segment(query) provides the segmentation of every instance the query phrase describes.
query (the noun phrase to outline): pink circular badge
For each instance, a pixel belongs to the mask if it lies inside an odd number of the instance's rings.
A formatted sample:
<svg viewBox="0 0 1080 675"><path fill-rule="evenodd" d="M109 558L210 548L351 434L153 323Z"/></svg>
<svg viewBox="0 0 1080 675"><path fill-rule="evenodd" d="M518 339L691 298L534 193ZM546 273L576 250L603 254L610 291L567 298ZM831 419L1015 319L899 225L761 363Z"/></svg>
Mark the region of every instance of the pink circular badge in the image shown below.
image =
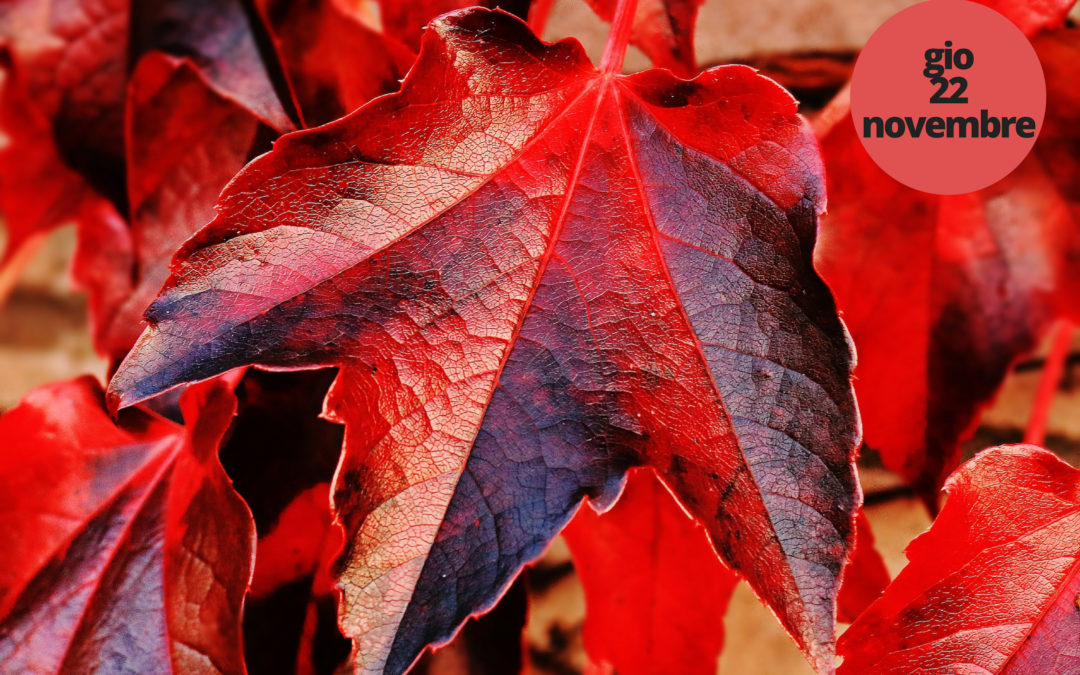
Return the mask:
<svg viewBox="0 0 1080 675"><path fill-rule="evenodd" d="M874 33L856 61L851 88L851 112L857 133L872 159L893 178L913 188L935 194L959 194L985 188L1009 174L1029 153L1042 126L1046 98L1044 72L1029 41L1014 24L996 11L966 0L930 0L897 13Z"/></svg>

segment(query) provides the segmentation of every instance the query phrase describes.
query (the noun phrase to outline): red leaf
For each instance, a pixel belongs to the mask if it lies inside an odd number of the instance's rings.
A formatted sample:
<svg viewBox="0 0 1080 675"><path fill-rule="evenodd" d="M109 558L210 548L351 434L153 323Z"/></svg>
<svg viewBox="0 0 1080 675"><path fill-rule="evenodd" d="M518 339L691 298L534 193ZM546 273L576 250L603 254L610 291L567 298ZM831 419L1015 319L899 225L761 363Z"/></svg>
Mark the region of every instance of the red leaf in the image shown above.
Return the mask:
<svg viewBox="0 0 1080 675"><path fill-rule="evenodd" d="M564 533L586 594L585 645L592 662L610 664L621 675L680 674L715 674L723 639L723 617L738 578L720 563L703 528L689 517L650 470L635 469L628 472L627 485L614 508L600 516L592 508L582 507Z"/></svg>
<svg viewBox="0 0 1080 675"><path fill-rule="evenodd" d="M697 74L698 70L694 49L694 31L698 10L704 0L638 0L630 40L642 49L657 67L669 69L678 76L688 78ZM619 0L588 0L589 4L602 19L609 22L613 20Z"/></svg>
<svg viewBox="0 0 1080 675"><path fill-rule="evenodd" d="M662 70L619 78L593 70L577 42L542 45L521 23L502 13L475 9L441 18L428 29L419 60L398 94L378 99L340 122L287 136L237 176L223 194L217 220L185 244L162 294L147 313L151 324L111 384L113 405L125 405L246 362L281 368L342 365L325 409L348 427L333 500L348 539L341 571L343 631L353 639L358 669L404 671L427 644L445 642L468 616L486 609L568 520L584 495L609 503L628 465L650 463L705 526L723 557L748 578L819 668L830 667L836 581L846 553L858 494L851 460L858 433L849 380L850 351L831 299L809 263L821 198L816 148L789 94L744 66L716 68L687 83Z"/></svg>
<svg viewBox="0 0 1080 675"><path fill-rule="evenodd" d="M74 262L76 275L86 275L90 269L107 270L98 284L90 284L91 295L106 295L114 301L104 301L91 313L95 323L95 343L99 351L120 361L145 327L142 315L168 276L171 257L181 244L215 216L214 206L222 188L245 163L255 139L257 120L253 114L215 92L191 62L153 51L141 59L129 83L127 163L131 221L131 253L128 259L117 259L104 241L100 246L82 246ZM82 237L95 236L97 228L83 228Z"/></svg>
<svg viewBox="0 0 1080 675"><path fill-rule="evenodd" d="M6 239L0 263L0 305L13 286L22 268L47 233L60 224L78 217L93 218L99 209L106 208L80 176L66 167L53 145L50 124L38 113L23 85L12 72L0 72L0 133L3 137L0 147L0 207Z"/></svg>
<svg viewBox="0 0 1080 675"><path fill-rule="evenodd" d="M7 672L197 672L211 667L222 673L244 673L240 636L240 612L251 571L253 536L250 513L232 489L216 458L216 448L232 417L236 402L220 382L189 390L182 401L188 429L132 411L117 428L107 415L100 385L88 377L35 390L0 420L0 529L7 550L0 568L0 670Z"/></svg>
<svg viewBox="0 0 1080 675"><path fill-rule="evenodd" d="M7 543L7 552L0 570L0 616L6 616L17 597L48 560L101 506L97 495L115 492L130 469L131 456L145 461L148 449L157 444L171 450L179 433L174 426L151 418L139 417L132 430L116 427L104 412L100 397L100 386L91 378L87 378L43 388L28 394L18 406L0 416L0 430L3 440L0 500L0 520ZM104 465L112 458L121 470L100 471L93 460L96 453ZM42 439L50 439L50 452L41 452ZM77 426L68 423L77 416L80 422ZM36 490L24 489L27 484L39 486ZM87 448L90 439L96 442Z"/></svg>
<svg viewBox="0 0 1080 675"><path fill-rule="evenodd" d="M844 574L838 597L838 620L845 623L850 623L881 595L889 583L890 578L883 559L875 547L873 534L864 512L860 509L857 514L855 529L855 543L852 555Z"/></svg>
<svg viewBox="0 0 1080 675"><path fill-rule="evenodd" d="M262 597L282 586L307 576L313 576L319 568L331 523L329 482L318 484L297 496L281 513L277 522L259 542L259 557L250 592L256 597ZM330 558L338 551L330 551Z"/></svg>
<svg viewBox="0 0 1080 675"><path fill-rule="evenodd" d="M254 29L238 0L151 0L134 4L134 16L124 0L75 0L66 4L53 0L15 0L0 7L0 40L9 45L13 58L13 65L43 117L51 122L59 152L71 166L121 204L122 184L109 181L123 181L124 105L127 68L141 54L155 48L192 58L220 93L257 112L265 122L281 131L293 128L276 95L252 33Z"/></svg>
<svg viewBox="0 0 1080 675"><path fill-rule="evenodd" d="M1043 128L1033 151L1041 161L1042 167L1070 209L1074 228L1080 228L1080 89L1073 86L1080 78L1080 29L1072 28L1045 32L1035 37L1032 41L1043 67L1047 80L1048 99ZM1073 295L1070 305L1074 317L1078 316L1076 298L1080 296Z"/></svg>
<svg viewBox="0 0 1080 675"><path fill-rule="evenodd" d="M1080 296L1075 261L1080 259L1080 202L1078 161L1063 156L1079 144L1080 106L1051 94L1044 130L1033 154L1008 177L987 189L967 195L937 196L907 188L889 177L871 161L858 139L844 95L822 114L819 130L830 183L830 212L823 220L814 262L835 295L859 352L856 386L867 444L879 452L885 465L903 476L932 505L942 481L959 460L960 442L973 432L982 408L991 400L1014 361L1037 345L1056 317L1080 315ZM1048 92L1067 91L1080 75L1073 30L1068 36L1049 36L1036 41L1048 71ZM1067 52L1048 58L1044 45Z"/></svg>
<svg viewBox="0 0 1080 675"><path fill-rule="evenodd" d="M913 541L906 551L910 562L882 596L840 637L839 651L845 658L840 673L978 672L983 673L1065 673L1080 670L1080 615L1075 604L1080 588L1080 474L1051 453L1034 446L1003 446L985 451L957 471L947 482L948 500L929 531Z"/></svg>
<svg viewBox="0 0 1080 675"><path fill-rule="evenodd" d="M355 13L348 10L340 0L260 0L260 5L268 17L307 125L323 124L350 112L377 96L397 90L402 79L415 58L415 54L402 43L371 28ZM414 7L413 3L394 3L401 7Z"/></svg>
<svg viewBox="0 0 1080 675"><path fill-rule="evenodd" d="M296 128L284 107L290 102L280 99L274 83L277 54L262 54L258 41L265 28L249 16L242 0L143 0L132 4L132 57L137 58L151 50L158 49L190 59L218 94L254 114L259 120L281 133Z"/></svg>
<svg viewBox="0 0 1080 675"><path fill-rule="evenodd" d="M37 114L50 125L56 149L67 164L117 205L123 202L123 106L129 32L129 3L124 0L77 1L63 7L55 0L15 0L0 4L0 40L11 54L11 63L6 65L24 85Z"/></svg>
<svg viewBox="0 0 1080 675"><path fill-rule="evenodd" d="M1077 0L976 0L981 4L988 6L1004 15L1020 28L1026 35L1030 36L1045 28L1059 28L1063 26L1069 11Z"/></svg>
<svg viewBox="0 0 1080 675"><path fill-rule="evenodd" d="M258 49L255 34L262 28L249 21L240 0L148 0L134 4L118 0L14 0L0 4L0 43L6 51L5 68L9 81L0 105L0 131L14 140L7 151L0 152L0 206L8 216L9 243L0 273L0 295L19 270L10 260L20 244L32 234L41 234L73 217L79 222L82 251L106 257L105 264L119 268L132 264L129 238L118 232L115 214L107 213L87 189L88 184L126 215L125 112L129 65L145 53L158 48L191 60L220 98L236 103L266 123L282 131L294 128L274 89L273 76ZM103 274L94 262L75 265L75 277L88 284L92 305L110 314L115 296L126 294L122 286L131 273ZM99 335L97 345L107 352L116 350L116 339ZM109 331L100 315L93 317L98 329ZM187 223L188 235L204 223ZM26 173L28 156L31 160L31 187ZM120 281L120 289L105 287Z"/></svg>

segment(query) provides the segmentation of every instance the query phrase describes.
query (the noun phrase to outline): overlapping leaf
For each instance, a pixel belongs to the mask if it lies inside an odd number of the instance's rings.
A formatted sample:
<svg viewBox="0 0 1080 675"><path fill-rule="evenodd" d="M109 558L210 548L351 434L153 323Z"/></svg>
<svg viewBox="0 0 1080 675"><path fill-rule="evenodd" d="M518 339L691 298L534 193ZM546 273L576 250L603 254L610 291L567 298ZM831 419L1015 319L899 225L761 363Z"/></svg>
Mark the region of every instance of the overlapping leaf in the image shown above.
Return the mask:
<svg viewBox="0 0 1080 675"><path fill-rule="evenodd" d="M117 205L123 203L123 106L129 37L129 3L124 0L106 0L99 2L80 2L64 11L55 0L18 0L0 5L0 40L11 57L5 68L21 81L36 112L50 127L56 149L65 162Z"/></svg>
<svg viewBox="0 0 1080 675"><path fill-rule="evenodd" d="M76 218L118 220L107 201L96 196L91 187L76 173L66 166L55 148L49 123L34 107L23 83L12 72L1 72L0 77L0 124L4 137L0 145L0 212L3 216L4 230L4 246L0 262L0 305L17 282L17 276L46 234L59 224Z"/></svg>
<svg viewBox="0 0 1080 675"><path fill-rule="evenodd" d="M70 7L53 0L18 0L6 4L0 13L0 37L11 51L14 71L22 78L34 103L52 125L60 153L71 166L92 181L123 181L124 109L127 64L149 49L161 49L193 58L223 95L233 97L262 115L265 122L283 131L293 127L274 91L254 37L254 26L237 0L224 2L165 0L135 3L134 13L124 0L97 2L77 1ZM111 184L106 193L122 203L123 184Z"/></svg>
<svg viewBox="0 0 1080 675"><path fill-rule="evenodd" d="M818 122L830 184L830 208L815 255L817 267L836 296L859 352L857 387L867 444L880 452L885 465L901 474L929 502L934 503L941 483L959 459L959 443L973 430L981 410L994 395L1013 362L1036 346L1056 317L1080 318L1080 165L1076 158L1080 143L1080 110L1070 85L1080 77L1080 43L1074 28L1041 34L1033 40L1048 77L1047 115L1033 153L1008 177L987 189L967 195L937 196L915 191L894 181L874 164L859 142L843 96L833 103Z"/></svg>
<svg viewBox="0 0 1080 675"><path fill-rule="evenodd" d="M275 672L290 664L289 669L302 674L336 672L348 655L350 647L337 629L337 605L330 568L341 547L340 529L332 525L329 488L342 444L342 427L319 419L323 396L335 374L329 370L280 374L250 369L238 386L238 414L221 452L222 462L239 493L252 510L259 538L251 588L244 607L244 637L246 664L249 672ZM523 659L521 634L527 612L523 579L506 594L491 612L467 623L452 643L421 660L413 672L501 675L519 670Z"/></svg>
<svg viewBox="0 0 1080 675"><path fill-rule="evenodd" d="M34 190L18 189L20 182L6 183L0 196L10 236L3 261L7 274L18 272L11 263L30 233L41 234L75 216L86 239L122 250L127 242L114 240L113 218L87 202L92 191L109 200L122 217L127 215L125 116L129 66L150 50L162 50L191 60L218 96L233 102L280 132L294 127L275 87L274 56L263 54L259 46L260 24L252 21L239 0L152 0L132 4L122 0L59 2L55 0L15 0L0 5L0 45L7 51L6 77L20 89L17 99L7 92L0 104L16 109L0 111L0 125L15 146L0 156L0 175L18 175L28 154L41 166ZM41 207L41 194L60 196L48 210Z"/></svg>
<svg viewBox="0 0 1080 675"><path fill-rule="evenodd" d="M0 417L0 534L7 548L0 565L0 670L7 672L63 673L80 672L244 672L240 634L240 612L251 571L253 535L250 513L231 487L217 459L217 446L236 409L232 394L218 381L186 391L183 404L187 429L132 410L124 413L119 427L109 418L100 386L90 377L45 387L29 394L18 407Z"/></svg>
<svg viewBox="0 0 1080 675"><path fill-rule="evenodd" d="M635 469L628 472L627 484L617 504L602 515L584 506L564 532L573 556L574 566L584 587L586 601L585 646L592 662L609 665L622 675L714 674L723 642L723 617L738 578L720 563L703 529L682 510L651 470Z"/></svg>
<svg viewBox="0 0 1080 675"><path fill-rule="evenodd" d="M703 525L725 559L748 578L819 668L830 666L836 584L848 547L858 494L851 461L858 432L849 380L850 349L828 293L809 262L822 197L816 148L789 95L746 67L717 68L688 83L659 70L621 78L594 70L576 43L540 44L521 23L503 13L474 10L442 18L428 29L418 63L397 95L381 98L337 123L287 136L235 178L219 202L220 216L181 249L171 278L147 314L151 324L110 385L113 405L125 405L247 362L286 368L341 365L326 410L347 427L333 500L348 539L340 576L342 628L354 642L353 664L362 672L402 672L427 644L445 641L469 615L484 610L567 521L584 495L610 502L628 465L650 463Z"/></svg>
<svg viewBox="0 0 1080 675"><path fill-rule="evenodd" d="M985 451L957 471L947 482L948 500L929 531L912 542L906 551L910 562L886 591L842 636L838 647L845 660L839 673L979 672L984 673L1068 673L1080 670L1080 615L1076 603L1080 585L1080 474L1053 454L1035 446L1004 446Z"/></svg>
<svg viewBox="0 0 1080 675"><path fill-rule="evenodd" d="M99 351L119 361L145 327L142 314L168 276L170 259L180 244L213 218L215 202L222 188L245 163L255 140L258 120L253 113L218 94L189 60L172 57L160 52L151 52L141 59L131 79L127 104L128 141L126 147L130 209L130 242L126 257L116 251L119 241L111 236L96 245L82 244L74 262L77 279L96 272L103 273L98 283L87 283L92 298L105 297L91 315L95 322L95 343ZM80 239L97 236L97 228L82 228Z"/></svg>
<svg viewBox="0 0 1080 675"><path fill-rule="evenodd" d="M131 58L137 58L151 50L159 50L191 59L217 93L254 114L259 120L280 132L294 129L294 123L289 114L291 101L284 88L275 55L265 43L265 29L253 14L249 14L242 0L145 0L131 4Z"/></svg>
<svg viewBox="0 0 1080 675"><path fill-rule="evenodd" d="M354 110L375 97L396 90L415 58L413 51L394 38L376 30L364 21L364 16L341 0L260 0L260 5L271 27L306 123L310 126L326 123ZM413 7L418 3L394 3L402 7Z"/></svg>

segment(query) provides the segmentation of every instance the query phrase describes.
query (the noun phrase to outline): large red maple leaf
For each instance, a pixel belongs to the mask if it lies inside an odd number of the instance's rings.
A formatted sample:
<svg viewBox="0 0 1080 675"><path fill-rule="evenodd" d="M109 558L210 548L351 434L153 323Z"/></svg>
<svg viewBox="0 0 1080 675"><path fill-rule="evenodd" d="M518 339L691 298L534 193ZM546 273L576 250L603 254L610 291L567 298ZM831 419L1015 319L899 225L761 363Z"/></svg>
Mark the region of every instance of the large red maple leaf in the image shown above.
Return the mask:
<svg viewBox="0 0 1080 675"><path fill-rule="evenodd" d="M810 253L823 200L820 162L813 139L789 94L747 67L714 68L687 83L662 70L617 77L630 24L622 21L598 73L575 41L545 45L508 14L477 9L442 17L428 28L418 61L398 94L378 99L339 122L284 137L232 181L219 202L219 217L180 249L172 276L148 312L149 326L110 384L113 406L130 404L247 362L277 368L342 367L325 405L329 415L346 424L345 446L332 497L348 543L340 568L342 629L354 642L353 664L362 672L401 672L429 645L447 640L468 616L486 609L571 517L584 495L610 503L628 465L650 464L707 531L724 560L746 577L820 669L831 668L836 588L859 498L852 461L859 430L850 385L851 349L829 293L811 267Z"/></svg>
<svg viewBox="0 0 1080 675"><path fill-rule="evenodd" d="M1080 671L1080 615L1076 605L1080 581L1080 473L1050 452L1034 446L1003 446L985 451L957 471L946 483L947 501L929 531L913 541L906 550L910 562L881 597L840 637L839 651L845 657L840 673L978 672L983 673L1070 673Z"/></svg>
<svg viewBox="0 0 1080 675"><path fill-rule="evenodd" d="M236 400L220 380L187 390L182 399L186 428L161 420L137 410L125 411L118 426L107 415L102 387L90 377L38 388L0 419L0 532L6 551L0 563L0 671L11 673L149 672L244 672L239 616L251 573L254 538L250 512L232 488L217 459L217 447L232 418Z"/></svg>

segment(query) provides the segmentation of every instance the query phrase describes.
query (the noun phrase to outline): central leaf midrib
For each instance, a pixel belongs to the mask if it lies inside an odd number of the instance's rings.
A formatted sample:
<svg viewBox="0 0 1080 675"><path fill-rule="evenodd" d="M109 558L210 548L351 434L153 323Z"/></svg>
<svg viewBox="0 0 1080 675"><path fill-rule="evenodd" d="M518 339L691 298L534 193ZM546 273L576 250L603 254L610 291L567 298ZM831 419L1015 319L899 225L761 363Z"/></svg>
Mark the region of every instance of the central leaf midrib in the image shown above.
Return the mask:
<svg viewBox="0 0 1080 675"><path fill-rule="evenodd" d="M477 436L480 432L500 381L502 372L508 361L518 337L523 327L544 274L552 258L563 229L569 207L578 185L578 181L601 105L610 91L610 78L601 78L591 83L561 112L552 121L561 119L591 91L596 90L596 100L586 128L582 136L581 146L567 182L566 194L559 212L556 216L548 243L542 256L529 294L524 303L512 334L508 340L492 379L490 389L473 436L453 490L444 510L435 538L428 547L428 553L438 540L438 534L442 529L442 524L465 471ZM390 660L399 642L400 632L395 629L394 637L387 651L383 666ZM399 626L414 601L416 589L414 584L409 599L397 620ZM422 578L428 564L426 557L416 580ZM539 134L526 145L531 145ZM551 123L545 129L553 128Z"/></svg>

